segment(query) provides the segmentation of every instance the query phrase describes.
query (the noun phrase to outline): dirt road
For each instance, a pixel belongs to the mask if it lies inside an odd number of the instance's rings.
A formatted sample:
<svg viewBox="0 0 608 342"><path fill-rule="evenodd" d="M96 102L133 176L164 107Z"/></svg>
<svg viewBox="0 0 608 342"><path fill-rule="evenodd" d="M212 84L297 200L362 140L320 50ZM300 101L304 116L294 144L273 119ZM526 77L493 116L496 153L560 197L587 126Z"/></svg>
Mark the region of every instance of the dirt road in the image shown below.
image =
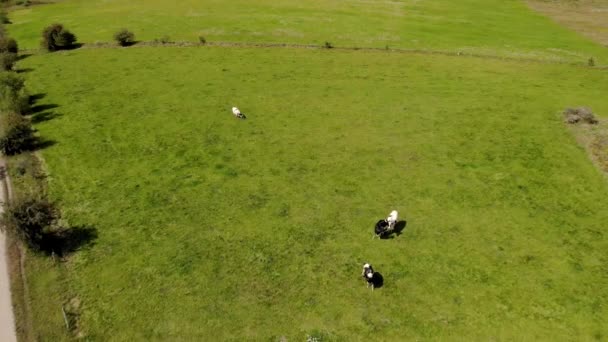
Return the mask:
<svg viewBox="0 0 608 342"><path fill-rule="evenodd" d="M13 342L17 341L16 336L14 319L11 301L10 284L9 278L8 265L5 235L0 231L0 341ZM4 161L0 159L0 204L0 213L2 213L4 204L8 196L8 188L6 185L5 173L6 169Z"/></svg>

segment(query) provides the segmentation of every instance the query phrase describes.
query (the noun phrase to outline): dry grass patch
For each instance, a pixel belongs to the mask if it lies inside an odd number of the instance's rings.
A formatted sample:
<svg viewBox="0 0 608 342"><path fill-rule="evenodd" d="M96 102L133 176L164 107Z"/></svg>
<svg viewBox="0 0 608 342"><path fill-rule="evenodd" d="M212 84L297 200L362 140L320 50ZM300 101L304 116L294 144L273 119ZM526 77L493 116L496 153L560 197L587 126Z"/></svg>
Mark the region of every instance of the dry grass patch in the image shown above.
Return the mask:
<svg viewBox="0 0 608 342"><path fill-rule="evenodd" d="M580 145L584 147L593 163L608 177L608 123L604 120L596 120L596 123L583 123L570 126L572 131Z"/></svg>
<svg viewBox="0 0 608 342"><path fill-rule="evenodd" d="M608 130L606 128L596 134L590 146L591 152L595 158L600 168L608 175Z"/></svg>
<svg viewBox="0 0 608 342"><path fill-rule="evenodd" d="M534 0L528 0L527 3L531 8L552 18L559 23L582 34L591 39L595 40L603 45L608 46L608 1L604 0L581 0L577 1L563 0L552 1Z"/></svg>

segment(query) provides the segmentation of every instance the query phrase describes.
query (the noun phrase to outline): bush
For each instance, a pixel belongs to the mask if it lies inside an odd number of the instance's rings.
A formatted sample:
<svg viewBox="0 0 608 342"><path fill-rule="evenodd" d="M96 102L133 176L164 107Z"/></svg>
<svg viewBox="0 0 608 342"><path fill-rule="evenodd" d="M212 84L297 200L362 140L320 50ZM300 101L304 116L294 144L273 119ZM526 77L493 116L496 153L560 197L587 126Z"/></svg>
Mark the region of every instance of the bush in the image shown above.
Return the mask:
<svg viewBox="0 0 608 342"><path fill-rule="evenodd" d="M41 251L45 249L53 235L49 234L53 226L60 217L59 211L54 204L45 199L32 197L16 201L8 205L2 218L4 225L3 229L20 240L27 246L35 251Z"/></svg>
<svg viewBox="0 0 608 342"><path fill-rule="evenodd" d="M1 10L0 13L0 24L10 24L10 21L6 12L7 11Z"/></svg>
<svg viewBox="0 0 608 342"><path fill-rule="evenodd" d="M0 36L0 53L10 52L11 53L18 53L18 45L15 39L3 36Z"/></svg>
<svg viewBox="0 0 608 342"><path fill-rule="evenodd" d="M595 66L595 62L594 58L589 58L588 61L588 66L592 67Z"/></svg>
<svg viewBox="0 0 608 342"><path fill-rule="evenodd" d="M203 36L199 36L199 42L201 45L205 45L206 43L207 42L205 37Z"/></svg>
<svg viewBox="0 0 608 342"><path fill-rule="evenodd" d="M0 72L0 111L13 112L21 114L25 114L29 112L30 107L29 100L29 96L24 87L24 80L20 76L13 72L8 72Z"/></svg>
<svg viewBox="0 0 608 342"><path fill-rule="evenodd" d="M2 123L2 130L0 133L0 151L7 155L14 155L26 150L28 150L32 148L35 141L34 132L28 120L24 119L20 114L14 113L3 114Z"/></svg>
<svg viewBox="0 0 608 342"><path fill-rule="evenodd" d="M126 29L121 29L121 30L116 33L115 32L114 39L122 46L129 46L135 43L135 38L134 34Z"/></svg>
<svg viewBox="0 0 608 342"><path fill-rule="evenodd" d="M12 69L13 67L18 58L16 53L4 52L6 53L0 53L0 70L5 71L13 70Z"/></svg>
<svg viewBox="0 0 608 342"><path fill-rule="evenodd" d="M598 122L590 108L582 107L577 108L567 108L563 113L565 117L566 122L571 124L575 124L579 122L585 122L591 124L597 124Z"/></svg>
<svg viewBox="0 0 608 342"><path fill-rule="evenodd" d="M73 48L76 41L76 36L69 31L64 29L63 25L59 24L54 24L47 27L43 30L42 37L43 39L41 43L42 47L47 50L52 52L53 51L68 49Z"/></svg>
<svg viewBox="0 0 608 342"><path fill-rule="evenodd" d="M329 49L333 48L334 47L332 43L327 41L326 41L324 45L324 48Z"/></svg>

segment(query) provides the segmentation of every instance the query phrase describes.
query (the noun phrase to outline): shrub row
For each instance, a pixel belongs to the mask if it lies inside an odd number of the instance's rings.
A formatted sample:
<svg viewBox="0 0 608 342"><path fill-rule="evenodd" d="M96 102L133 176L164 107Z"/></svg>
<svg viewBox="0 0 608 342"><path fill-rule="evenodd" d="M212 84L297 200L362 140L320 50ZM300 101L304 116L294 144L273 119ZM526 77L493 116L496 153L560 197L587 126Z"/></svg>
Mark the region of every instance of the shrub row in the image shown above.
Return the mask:
<svg viewBox="0 0 608 342"><path fill-rule="evenodd" d="M16 41L5 34L4 28L0 25L0 151L6 155L13 155L35 148L37 141L30 120L25 115L30 113L30 97L25 88L24 79L11 69L18 58L18 45ZM69 249L73 243L66 231L57 224L60 218L60 212L55 204L39 194L22 194L16 200L12 199L6 206L1 218L0 228L19 240L31 250L61 255ZM44 29L43 34L42 47L49 51L54 51L72 48L76 40L76 36L59 24L54 24ZM5 12L0 12L0 23L9 23ZM126 42L133 40L133 35L120 36Z"/></svg>
<svg viewBox="0 0 608 342"><path fill-rule="evenodd" d="M23 78L11 71L0 71L0 151L6 155L14 155L32 148L35 141L34 137L34 133L29 120L22 115L28 114L30 110L29 95L25 89Z"/></svg>
<svg viewBox="0 0 608 342"><path fill-rule="evenodd" d="M30 111L29 96L24 85L24 79L12 70L18 56L18 44L14 39L7 36L4 28L0 25L0 151L6 155L13 155L29 149L35 144L35 136L29 119L23 116ZM30 194L22 200L8 202L1 217L2 222L1 228L21 241L32 250L38 251L48 249L54 250L55 248L49 229L59 218L59 212L54 205L46 200ZM2 11L0 15L0 23L5 24L9 22L6 13Z"/></svg>
<svg viewBox="0 0 608 342"><path fill-rule="evenodd" d="M44 29L42 33L42 39L41 44L42 48L50 52L61 50L73 49L76 45L77 37L70 31L64 28L62 24L52 24ZM129 46L135 44L135 35L126 29L122 29L114 34L114 40L116 40L120 46ZM0 41L0 47L2 46Z"/></svg>

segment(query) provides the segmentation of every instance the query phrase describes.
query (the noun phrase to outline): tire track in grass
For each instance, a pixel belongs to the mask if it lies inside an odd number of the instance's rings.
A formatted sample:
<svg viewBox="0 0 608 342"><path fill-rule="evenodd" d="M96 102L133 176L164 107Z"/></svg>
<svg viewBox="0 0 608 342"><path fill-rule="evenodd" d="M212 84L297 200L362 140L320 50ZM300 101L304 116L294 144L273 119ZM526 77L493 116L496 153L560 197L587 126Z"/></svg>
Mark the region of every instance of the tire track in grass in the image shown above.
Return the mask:
<svg viewBox="0 0 608 342"><path fill-rule="evenodd" d="M148 47L217 47L252 48L276 48L309 49L338 50L348 51L377 52L428 55L438 55L458 57L470 57L484 59L538 63L547 64L563 64L577 66L587 66L588 60L580 61L580 62L557 57L553 58L545 57L532 57L523 55L517 56L478 53L455 50L454 51L444 50L420 49L394 48L387 47L383 48L343 46L332 46L328 48L324 45L281 43L232 42L221 41L213 42L200 43L184 41L162 43L162 42L149 41L147 42L139 42L128 47L119 46L118 44L108 42L91 44L83 43L75 49L124 49ZM32 54L36 54L41 50L37 49L24 49L19 52L27 55ZM595 69L608 69L608 65L594 66Z"/></svg>

